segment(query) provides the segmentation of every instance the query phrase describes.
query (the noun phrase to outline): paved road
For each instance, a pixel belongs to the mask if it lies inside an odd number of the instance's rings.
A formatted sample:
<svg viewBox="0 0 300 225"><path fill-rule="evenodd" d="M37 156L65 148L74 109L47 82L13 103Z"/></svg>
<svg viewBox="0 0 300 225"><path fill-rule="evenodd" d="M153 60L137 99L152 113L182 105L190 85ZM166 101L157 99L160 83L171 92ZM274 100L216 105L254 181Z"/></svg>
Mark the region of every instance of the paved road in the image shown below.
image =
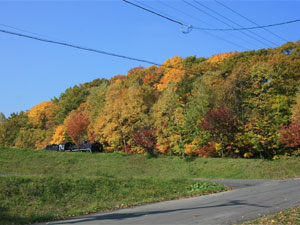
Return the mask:
<svg viewBox="0 0 300 225"><path fill-rule="evenodd" d="M131 208L118 210L105 213L90 214L90 215L78 217L61 221L56 221L44 224L85 225L112 224L207 224L232 224L259 217L259 216L274 213L278 211L300 205L300 179L276 180L213 180L236 188L235 190L216 194L186 199L169 201L157 203Z"/></svg>

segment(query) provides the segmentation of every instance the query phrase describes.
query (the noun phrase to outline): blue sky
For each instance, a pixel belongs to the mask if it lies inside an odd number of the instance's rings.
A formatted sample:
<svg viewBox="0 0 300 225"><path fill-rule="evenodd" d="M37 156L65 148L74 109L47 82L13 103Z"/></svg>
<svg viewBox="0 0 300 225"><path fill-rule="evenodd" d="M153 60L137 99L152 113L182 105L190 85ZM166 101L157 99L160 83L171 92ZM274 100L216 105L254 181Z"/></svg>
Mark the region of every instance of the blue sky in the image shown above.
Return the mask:
<svg viewBox="0 0 300 225"><path fill-rule="evenodd" d="M132 6L120 0L110 1L0 1L0 29L23 33L35 36L39 35L19 31L2 25L3 24L39 34L40 37L62 41L74 44L143 59L162 64L167 59L175 56L188 56L207 57L220 53L274 47L282 45L285 41L263 30L253 30L257 36L253 39L253 33L232 31L227 32L212 31L208 33L194 30L187 34L180 33L180 25L176 24ZM25 111L43 101L51 100L54 96L58 97L66 88L98 78L108 78L120 74L125 74L133 67L150 65L128 60L36 41L6 34L0 32L0 111L8 116L13 112ZM276 23L289 20L300 19L300 1L219 1L250 19L261 25ZM202 12L204 10L225 22L230 23L192 0L186 2L198 7L201 11L181 0L168 1L164 0L158 1L140 1L130 0L134 3L153 9L184 23L199 27L220 28L230 28ZM285 40L294 42L300 39L300 22L268 29ZM238 16L214 1L198 1L202 4L227 17L244 27L254 26L252 24ZM233 43L224 42L222 38ZM212 37L217 34L220 38Z"/></svg>

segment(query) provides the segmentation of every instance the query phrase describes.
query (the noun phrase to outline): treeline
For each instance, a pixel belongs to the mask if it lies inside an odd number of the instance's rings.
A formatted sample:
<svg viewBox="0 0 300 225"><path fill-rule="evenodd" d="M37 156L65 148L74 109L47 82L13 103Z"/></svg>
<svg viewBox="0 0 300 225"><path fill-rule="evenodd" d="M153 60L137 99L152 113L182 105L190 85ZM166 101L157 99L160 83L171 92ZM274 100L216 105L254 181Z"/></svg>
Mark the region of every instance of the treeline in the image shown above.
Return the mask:
<svg viewBox="0 0 300 225"><path fill-rule="evenodd" d="M277 48L252 51L219 54L208 58L197 58L193 56L185 58L176 57L167 60L161 67L153 66L145 68L139 67L130 70L127 75L117 75L109 80L99 79L67 89L60 97L39 104L26 112L14 113L8 118L0 116L0 146L43 149L47 144L68 141L78 143L82 140L99 141L104 144L105 151L124 151L130 153L141 153L147 152L171 155L193 155L201 157L254 157L273 158L281 155L300 156L300 41L295 43L289 42Z"/></svg>

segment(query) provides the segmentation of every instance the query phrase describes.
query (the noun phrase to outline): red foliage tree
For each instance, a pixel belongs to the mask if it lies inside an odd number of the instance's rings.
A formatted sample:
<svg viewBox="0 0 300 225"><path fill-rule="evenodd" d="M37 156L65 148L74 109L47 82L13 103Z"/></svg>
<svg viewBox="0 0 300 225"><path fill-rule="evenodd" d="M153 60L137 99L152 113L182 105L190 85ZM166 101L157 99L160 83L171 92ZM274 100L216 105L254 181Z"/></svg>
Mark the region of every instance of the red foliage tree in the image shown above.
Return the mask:
<svg viewBox="0 0 300 225"><path fill-rule="evenodd" d="M75 143L78 144L79 144L83 136L86 134L88 126L89 126L90 122L87 116L83 115L82 113L78 113L78 114L73 115L69 120L67 124L67 132Z"/></svg>
<svg viewBox="0 0 300 225"><path fill-rule="evenodd" d="M154 149L156 145L156 138L155 133L156 133L154 129L144 128L142 128L133 133L133 137L132 137L135 144L145 149L146 152L151 156L155 155L154 154Z"/></svg>
<svg viewBox="0 0 300 225"><path fill-rule="evenodd" d="M209 132L217 137L221 134L230 135L234 133L237 129L237 118L231 112L228 107L224 106L220 106L215 110L211 110L204 116L203 120L200 124L204 131L205 130Z"/></svg>
<svg viewBox="0 0 300 225"><path fill-rule="evenodd" d="M238 129L238 121L235 115L231 112L227 106L221 106L217 108L218 109L208 111L207 113L200 124L203 130L207 131L214 136L215 139L223 145L227 142L231 141L233 138ZM223 148L222 150L222 158L223 156Z"/></svg>
<svg viewBox="0 0 300 225"><path fill-rule="evenodd" d="M280 135L281 133L279 140L280 143L285 145L285 147L290 148L294 148L300 146L300 124L295 122L292 122L289 126L283 127L279 130Z"/></svg>
<svg viewBox="0 0 300 225"><path fill-rule="evenodd" d="M206 146L199 149L197 153L198 155L198 157L211 157L216 156L215 143L213 142L208 146Z"/></svg>

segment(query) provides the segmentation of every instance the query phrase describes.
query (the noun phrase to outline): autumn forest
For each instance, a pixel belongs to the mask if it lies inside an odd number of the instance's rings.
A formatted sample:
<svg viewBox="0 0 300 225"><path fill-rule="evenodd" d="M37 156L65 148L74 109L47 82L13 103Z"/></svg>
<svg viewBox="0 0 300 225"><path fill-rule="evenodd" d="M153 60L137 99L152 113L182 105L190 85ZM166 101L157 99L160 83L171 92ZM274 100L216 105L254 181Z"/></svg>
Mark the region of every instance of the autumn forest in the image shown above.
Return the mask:
<svg viewBox="0 0 300 225"><path fill-rule="evenodd" d="M176 56L165 61L161 66L139 67L131 69L127 75L116 75L109 80L99 79L69 88L57 98L38 104L26 112L14 113L7 118L0 114L0 146L42 149L49 144L57 144L67 141L79 143L83 140L102 142L105 152L119 151L128 153L145 154L143 153L170 155L206 157L259 158L275 159L279 157L300 156L300 40L295 43L289 42L279 47L252 51L224 53L205 58L193 56L184 58Z"/></svg>

